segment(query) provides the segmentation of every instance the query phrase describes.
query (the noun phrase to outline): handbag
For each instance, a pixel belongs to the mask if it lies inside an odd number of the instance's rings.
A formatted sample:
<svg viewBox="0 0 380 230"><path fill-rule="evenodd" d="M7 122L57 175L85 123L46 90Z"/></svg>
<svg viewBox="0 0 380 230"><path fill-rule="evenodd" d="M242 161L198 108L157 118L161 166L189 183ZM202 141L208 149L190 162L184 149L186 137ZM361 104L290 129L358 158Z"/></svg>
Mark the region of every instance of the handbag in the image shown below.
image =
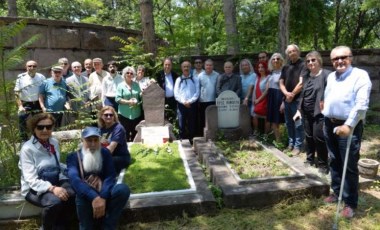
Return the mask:
<svg viewBox="0 0 380 230"><path fill-rule="evenodd" d="M53 154L54 155L56 163L56 165L52 166L50 165L42 167L37 171L38 177L38 179L45 180L43 181L48 181L53 185L58 185L59 183L59 175L61 171L60 165L57 157L55 152L51 154Z"/></svg>
<svg viewBox="0 0 380 230"><path fill-rule="evenodd" d="M77 151L77 154L80 171L81 177L83 181L84 181L91 187L97 191L100 192L102 188L102 182L101 178L97 175L95 174L91 174L86 177L84 177L83 165L82 161L80 157L79 151Z"/></svg>

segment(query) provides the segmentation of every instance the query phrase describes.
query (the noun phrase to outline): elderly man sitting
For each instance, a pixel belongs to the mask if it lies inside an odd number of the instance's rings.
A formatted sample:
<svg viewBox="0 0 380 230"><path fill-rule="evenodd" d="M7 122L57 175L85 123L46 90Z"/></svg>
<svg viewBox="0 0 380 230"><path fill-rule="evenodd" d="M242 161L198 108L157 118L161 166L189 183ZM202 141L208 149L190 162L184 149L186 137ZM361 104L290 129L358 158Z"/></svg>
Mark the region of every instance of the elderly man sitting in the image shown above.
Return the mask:
<svg viewBox="0 0 380 230"><path fill-rule="evenodd" d="M130 191L127 185L123 184L116 184L116 175L111 154L108 149L101 147L100 139L101 135L99 129L95 127L86 127L82 133L82 137L83 147L77 152L71 153L67 159L68 175L72 186L76 192L76 204L78 216L80 223L80 229L94 229L94 227L99 227L102 229L116 229L116 225L121 214L130 196Z"/></svg>

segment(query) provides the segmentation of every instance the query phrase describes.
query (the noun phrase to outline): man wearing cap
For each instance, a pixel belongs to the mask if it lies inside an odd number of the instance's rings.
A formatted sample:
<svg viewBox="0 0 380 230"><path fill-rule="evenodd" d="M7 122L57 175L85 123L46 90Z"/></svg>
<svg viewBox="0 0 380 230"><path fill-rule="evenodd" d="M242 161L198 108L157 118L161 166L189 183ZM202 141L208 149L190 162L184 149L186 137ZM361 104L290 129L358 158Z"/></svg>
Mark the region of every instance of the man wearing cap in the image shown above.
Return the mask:
<svg viewBox="0 0 380 230"><path fill-rule="evenodd" d="M102 98L103 106L107 106L106 105L110 106L114 108L117 113L118 110L118 104L115 100L117 86L121 83L125 81L124 80L120 74L118 74L117 70L117 66L115 61L110 61L107 63L107 67L109 74L110 75L105 76L102 82Z"/></svg>
<svg viewBox="0 0 380 230"><path fill-rule="evenodd" d="M21 138L25 141L28 140L26 132L26 121L30 114L34 114L40 112L41 108L38 100L39 96L39 88L45 79L45 76L37 72L37 62L33 60L26 61L26 72L19 74L16 80L14 91L15 91L16 101L18 108L19 125L20 133Z"/></svg>
<svg viewBox="0 0 380 230"><path fill-rule="evenodd" d="M70 182L76 193L76 202L78 217L80 224L80 229L94 229L95 224L102 229L116 229L116 225L129 198L130 194L129 187L125 184L116 184L116 174L111 154L108 149L101 147L100 137L101 137L100 129L96 127L86 127L82 133L82 148L77 152L71 153L67 158L68 175ZM83 178L89 177L90 175L97 176L102 180L102 185L99 191L88 184ZM82 176L82 169L83 171L83 177Z"/></svg>
<svg viewBox="0 0 380 230"><path fill-rule="evenodd" d="M62 78L62 72L63 68L60 66L54 66L51 71L52 77L45 80L41 85L39 89L39 103L43 112L47 112L52 113L56 121L55 124L56 127L60 127L61 125L63 114L65 108L65 104L68 100L69 95L68 92L68 87L66 83Z"/></svg>

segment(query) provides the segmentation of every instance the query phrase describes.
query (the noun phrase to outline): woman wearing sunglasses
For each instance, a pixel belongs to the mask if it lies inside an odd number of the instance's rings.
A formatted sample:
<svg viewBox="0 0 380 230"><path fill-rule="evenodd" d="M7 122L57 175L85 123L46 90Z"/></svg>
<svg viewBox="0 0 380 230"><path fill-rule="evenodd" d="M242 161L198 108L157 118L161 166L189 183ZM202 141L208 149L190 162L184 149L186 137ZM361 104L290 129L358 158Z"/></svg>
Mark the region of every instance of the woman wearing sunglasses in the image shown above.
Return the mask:
<svg viewBox="0 0 380 230"><path fill-rule="evenodd" d="M128 167L130 163L131 159L130 155L126 141L126 132L123 126L119 122L117 114L113 107L109 106L105 106L99 111L98 118L98 124L101 131L102 136L101 141L102 146L106 148L110 151L112 155L115 168L117 174L119 174L121 170Z"/></svg>
<svg viewBox="0 0 380 230"><path fill-rule="evenodd" d="M42 223L43 229L66 229L72 215L75 215L75 194L68 181L68 178L63 173L66 166L59 161L60 155L58 140L52 137L52 132L55 121L52 115L48 113L41 113L35 115L27 121L27 125L33 136L21 147L19 166L21 170L21 193L27 201L34 205L42 208Z"/></svg>
<svg viewBox="0 0 380 230"><path fill-rule="evenodd" d="M321 68L323 67L322 58L319 52L315 51L311 51L306 56L306 63L309 73L304 78L303 89L300 95L300 99L296 113L293 119L296 120L302 117L303 124L305 131L306 140L308 148L307 149L307 155L305 163L309 165L316 165L321 173L328 174L329 170L328 165L328 153L324 137L323 130L324 117L321 112L323 104L323 96L326 84L327 77L331 71ZM315 152L317 152L317 160L315 163Z"/></svg>

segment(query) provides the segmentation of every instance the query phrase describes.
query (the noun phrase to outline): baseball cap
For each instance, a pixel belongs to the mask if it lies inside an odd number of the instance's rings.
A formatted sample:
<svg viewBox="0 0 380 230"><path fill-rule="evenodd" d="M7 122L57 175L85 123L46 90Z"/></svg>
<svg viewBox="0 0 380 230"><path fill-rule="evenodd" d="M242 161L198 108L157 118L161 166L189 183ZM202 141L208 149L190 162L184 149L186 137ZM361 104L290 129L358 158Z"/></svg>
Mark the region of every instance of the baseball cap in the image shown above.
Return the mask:
<svg viewBox="0 0 380 230"><path fill-rule="evenodd" d="M88 126L90 127L86 127L82 132L82 138L87 138L93 136L101 137L101 133L99 128L95 127Z"/></svg>
<svg viewBox="0 0 380 230"><path fill-rule="evenodd" d="M50 69L53 71L61 71L62 73L63 69L61 66L54 66Z"/></svg>

